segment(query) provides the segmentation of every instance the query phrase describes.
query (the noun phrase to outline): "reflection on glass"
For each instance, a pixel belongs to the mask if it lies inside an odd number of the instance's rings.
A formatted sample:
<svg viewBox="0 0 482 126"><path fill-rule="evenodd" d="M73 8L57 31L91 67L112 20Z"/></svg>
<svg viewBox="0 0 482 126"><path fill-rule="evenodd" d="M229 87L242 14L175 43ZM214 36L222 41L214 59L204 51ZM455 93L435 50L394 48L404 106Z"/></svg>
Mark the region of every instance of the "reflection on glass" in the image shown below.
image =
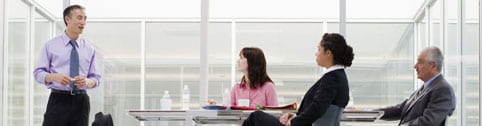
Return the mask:
<svg viewBox="0 0 482 126"><path fill-rule="evenodd" d="M479 125L479 112L480 114L479 102L480 98L478 94L479 94L479 66L479 32L478 17L476 12L477 12L479 8L477 0L467 0L465 3L464 14L465 12L465 21L463 25L462 46L462 74L463 96L463 106L464 112L462 116L464 117L465 124L470 125Z"/></svg>
<svg viewBox="0 0 482 126"><path fill-rule="evenodd" d="M447 79L454 89L454 91L456 91L458 82L457 81L457 68L457 49L458 51L457 42L459 42L457 39L457 24L455 23L449 23L448 26L448 41L444 43L446 48L445 53L445 59L444 63L445 63L444 75ZM457 113L457 111L454 111L453 115L451 116L449 120L449 124L454 125L456 125ZM453 48L448 48L448 47L452 47ZM460 106L455 106L458 107Z"/></svg>
<svg viewBox="0 0 482 126"><path fill-rule="evenodd" d="M448 4L445 6L447 6L446 10L448 14L447 31L447 40L445 43L445 57L444 55L445 60L444 62L445 64L443 73L447 80L452 86L453 87L457 97L458 91L457 93L457 88L458 84L460 84L458 81L458 75L457 71L459 71L458 67L457 66L459 62L457 58L459 56L458 53L461 47L458 46L459 40L457 33L458 27L457 29L458 22L457 18L458 8L457 4L458 0L447 0ZM457 125L458 112L454 111L453 115L449 118L448 124L451 125ZM455 107L459 107L461 106L457 106Z"/></svg>
<svg viewBox="0 0 482 126"><path fill-rule="evenodd" d="M33 89L33 96L34 94L33 103L34 107L33 112L34 117L33 121L34 125L42 125L43 117L44 112L45 114L49 93L50 95L50 90L47 89L44 85L45 84L39 84L34 82ZM47 41L51 39L51 23L47 21L43 18L36 18L35 27L35 35L34 42L35 40L34 46L35 44L34 53L35 54L33 57L35 64L35 66L38 60L41 48Z"/></svg>
<svg viewBox="0 0 482 126"><path fill-rule="evenodd" d="M366 107L373 107L397 104L410 95L413 90L413 70L413 43L414 39L413 32L413 24L409 23L349 23L347 26L347 39L350 44L351 42L356 56L352 68L348 69L348 74L350 78L350 86L355 102L355 106Z"/></svg>
<svg viewBox="0 0 482 126"><path fill-rule="evenodd" d="M25 99L29 97L25 95L27 84L27 76L31 76L31 72L27 71L27 67L29 59L27 59L28 49L27 42L29 41L27 27L28 23L29 7L21 1L17 0L7 0L5 7L7 7L6 11L8 16L7 19L8 31L6 31L8 35L8 47L7 45L8 50L7 54L9 59L5 59L5 64L8 66L7 71L8 76L6 84L8 88L7 99L3 99L8 107L6 111L9 113L2 113L5 118L6 116L7 125L12 126L19 126L26 125L27 116L25 116L27 103L25 103Z"/></svg>
<svg viewBox="0 0 482 126"><path fill-rule="evenodd" d="M8 124L6 125L25 125L26 116L24 115L26 110L25 108L26 104L24 99L27 98L25 95L27 81L25 80L26 76L32 74L26 73L26 67L27 63L26 54L26 46L28 39L28 35L26 30L27 24L26 22L9 22L8 39L9 39L8 50L8 74L8 92L7 96L8 112L5 116L7 116Z"/></svg>
<svg viewBox="0 0 482 126"><path fill-rule="evenodd" d="M441 38L440 39L441 35L440 34L442 29L440 28L441 18L440 19L442 11L440 7L441 7L441 5L442 1L438 2L439 1L436 1L430 9L430 13L431 19L430 18L431 29L430 33L431 33L430 43L433 44L430 46L434 46L441 47L442 43Z"/></svg>
<svg viewBox="0 0 482 126"><path fill-rule="evenodd" d="M181 106L181 92L183 85L188 85L190 92L190 108L195 109L199 108L199 49L200 27L199 23L189 22L148 22L146 25L146 68L145 85L146 109L160 109L160 100L162 96L162 92L165 90L169 91L172 101L172 110L180 110ZM147 122L146 126L166 125L167 122ZM177 122L169 122L168 125L180 125L183 123ZM209 86L212 86L211 82Z"/></svg>
<svg viewBox="0 0 482 126"><path fill-rule="evenodd" d="M114 117L113 120L116 124L126 125L139 125L139 123L133 118L127 115L125 111L129 109L140 109L140 50L141 33L140 28L141 26L139 22L88 22L82 36L90 41L96 49L98 54L96 58L97 62L97 69L101 71L102 80L101 81L101 86L89 91L91 102L91 110L90 114L93 115L100 110L105 113L109 113Z"/></svg>
<svg viewBox="0 0 482 126"><path fill-rule="evenodd" d="M227 89L231 90L231 65L237 65L235 64L231 64L231 54L232 56L231 48L232 44L231 37L231 22L226 23L224 22L215 22L209 24L208 39L209 37L208 49L209 73L208 79L209 83L208 92L208 99L214 99L220 105L222 105L222 96L219 94L223 91L227 88ZM234 57L237 61L238 52L235 52Z"/></svg>
<svg viewBox="0 0 482 126"><path fill-rule="evenodd" d="M429 42L428 41L429 36L427 36L428 29L427 28L427 19L426 14L423 14L423 18L418 23L418 38L419 36L418 41L419 39L418 44L418 48L417 53L418 52L422 51L420 50L428 46Z"/></svg>

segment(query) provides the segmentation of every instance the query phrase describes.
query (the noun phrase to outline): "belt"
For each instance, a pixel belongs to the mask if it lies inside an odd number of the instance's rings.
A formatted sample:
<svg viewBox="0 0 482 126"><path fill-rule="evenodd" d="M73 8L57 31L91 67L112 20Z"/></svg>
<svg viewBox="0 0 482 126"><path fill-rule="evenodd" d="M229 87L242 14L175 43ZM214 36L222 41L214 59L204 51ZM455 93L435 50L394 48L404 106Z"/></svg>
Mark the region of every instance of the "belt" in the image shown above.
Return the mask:
<svg viewBox="0 0 482 126"><path fill-rule="evenodd" d="M86 91L84 90L72 90L68 91L53 89L51 89L52 94L53 93L66 94L71 95L82 94L86 94Z"/></svg>

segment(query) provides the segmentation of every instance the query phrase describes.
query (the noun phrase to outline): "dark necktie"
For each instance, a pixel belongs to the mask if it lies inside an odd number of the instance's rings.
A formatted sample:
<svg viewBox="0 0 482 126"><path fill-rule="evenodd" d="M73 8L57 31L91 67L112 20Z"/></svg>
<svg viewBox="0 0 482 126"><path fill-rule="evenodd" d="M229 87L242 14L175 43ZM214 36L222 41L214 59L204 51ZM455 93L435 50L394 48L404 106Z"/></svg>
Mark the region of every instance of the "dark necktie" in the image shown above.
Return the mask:
<svg viewBox="0 0 482 126"><path fill-rule="evenodd" d="M424 86L420 87L422 88L417 92L417 97L421 95L420 94L424 91Z"/></svg>
<svg viewBox="0 0 482 126"><path fill-rule="evenodd" d="M423 89L424 89L422 85L422 88L418 89L415 93L415 95L411 96L408 101L403 107L402 113L402 117L400 122L403 122L405 115L408 110L409 107L416 102L415 100L423 93Z"/></svg>
<svg viewBox="0 0 482 126"><path fill-rule="evenodd" d="M70 57L70 77L74 78L75 77L79 75L79 58L77 50L75 45L77 45L75 41L71 39L70 44L72 47L72 49ZM76 88L75 84L74 86L75 81L72 81L70 85L70 88L71 86L72 90L75 90Z"/></svg>
<svg viewBox="0 0 482 126"><path fill-rule="evenodd" d="M418 96L419 98L422 93L424 88L423 87L421 88L415 92L415 95L411 98L410 103L411 105L413 101L414 103L415 101L416 98L417 100Z"/></svg>

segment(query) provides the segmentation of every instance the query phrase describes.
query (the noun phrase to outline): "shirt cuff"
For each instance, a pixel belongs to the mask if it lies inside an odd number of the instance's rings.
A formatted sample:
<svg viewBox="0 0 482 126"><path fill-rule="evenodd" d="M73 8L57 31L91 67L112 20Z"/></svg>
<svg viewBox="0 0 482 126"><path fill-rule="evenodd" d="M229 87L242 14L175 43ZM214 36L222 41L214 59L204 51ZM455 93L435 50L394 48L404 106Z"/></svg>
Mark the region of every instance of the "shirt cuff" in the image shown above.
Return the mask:
<svg viewBox="0 0 482 126"><path fill-rule="evenodd" d="M45 85L49 85L53 83L51 82L46 82L46 78L49 73L43 72L44 73L39 73L37 80L38 82L44 84Z"/></svg>

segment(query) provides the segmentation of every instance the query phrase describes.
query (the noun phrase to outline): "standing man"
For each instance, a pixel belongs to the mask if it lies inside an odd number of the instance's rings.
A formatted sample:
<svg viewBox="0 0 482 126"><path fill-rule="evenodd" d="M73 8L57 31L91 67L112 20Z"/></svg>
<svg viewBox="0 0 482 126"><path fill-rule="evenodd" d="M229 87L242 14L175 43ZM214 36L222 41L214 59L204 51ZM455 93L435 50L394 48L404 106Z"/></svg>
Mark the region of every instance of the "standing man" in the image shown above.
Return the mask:
<svg viewBox="0 0 482 126"><path fill-rule="evenodd" d="M411 95L410 98L395 106L379 109L386 113L380 118L386 120L400 120L399 126L444 126L447 118L451 115L455 109L455 98L453 89L440 73L443 65L443 56L439 48L435 47L427 47L419 54L415 68L417 73L417 77L424 82L423 86Z"/></svg>
<svg viewBox="0 0 482 126"><path fill-rule="evenodd" d="M86 92L86 89L94 88L98 86L101 78L95 67L95 49L84 39L80 38L80 34L82 33L86 23L86 19L85 8L79 5L72 5L63 10L63 18L66 25L66 30L60 35L48 41L42 48L38 63L33 73L36 81L51 89L46 111L44 115L43 126L88 126L90 107L89 97Z"/></svg>

